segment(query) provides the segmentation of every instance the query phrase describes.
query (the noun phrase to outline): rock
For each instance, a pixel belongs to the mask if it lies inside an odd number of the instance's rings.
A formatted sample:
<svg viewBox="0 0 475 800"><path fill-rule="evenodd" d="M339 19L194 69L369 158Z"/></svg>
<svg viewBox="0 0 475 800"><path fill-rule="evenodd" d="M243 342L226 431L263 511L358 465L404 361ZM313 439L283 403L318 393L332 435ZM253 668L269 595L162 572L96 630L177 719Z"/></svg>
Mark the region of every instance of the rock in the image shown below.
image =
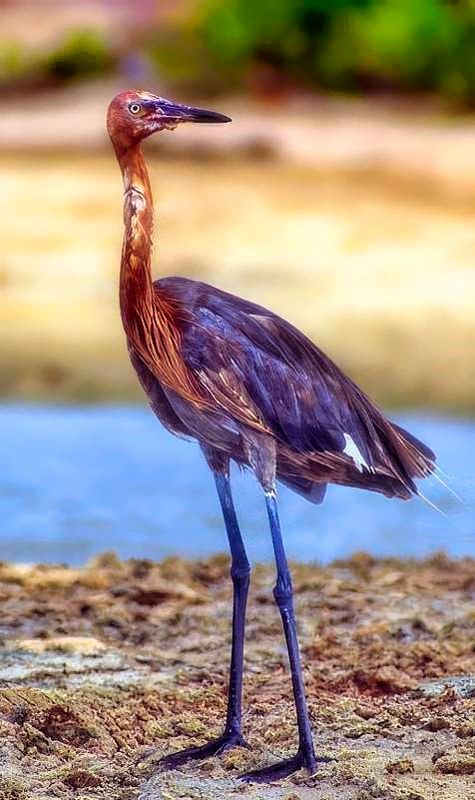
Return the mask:
<svg viewBox="0 0 475 800"><path fill-rule="evenodd" d="M402 758L389 762L386 766L386 771L391 774L406 774L414 772L414 764L411 758Z"/></svg>
<svg viewBox="0 0 475 800"><path fill-rule="evenodd" d="M465 775L470 775L475 774L475 755L460 753L450 753L440 757L435 764L436 770L444 774Z"/></svg>
<svg viewBox="0 0 475 800"><path fill-rule="evenodd" d="M28 800L28 797L26 785L19 779L15 777L1 776L0 774L0 796L1 800Z"/></svg>
<svg viewBox="0 0 475 800"><path fill-rule="evenodd" d="M427 697L434 697L444 693L449 688L453 689L459 696L467 698L475 697L475 675L469 675L467 676L449 676L441 679L429 681L425 681L417 685L417 690Z"/></svg>
<svg viewBox="0 0 475 800"><path fill-rule="evenodd" d="M354 681L359 688L364 691L368 691L372 694L377 695L387 695L403 693L412 690L417 686L417 682L404 672L391 665L387 665L374 670L360 669L354 673Z"/></svg>
<svg viewBox="0 0 475 800"><path fill-rule="evenodd" d="M422 727L426 730L436 732L450 727L450 722L442 716L437 716L431 718L424 723Z"/></svg>
<svg viewBox="0 0 475 800"><path fill-rule="evenodd" d="M91 637L67 636L59 636L47 639L26 639L18 640L10 644L18 649L34 653L54 652L71 653L80 653L84 655L98 655L107 650L106 645L98 639Z"/></svg>
<svg viewBox="0 0 475 800"><path fill-rule="evenodd" d="M74 789L78 789L96 787L101 784L101 779L89 771L77 769L70 772L64 779L64 783Z"/></svg>

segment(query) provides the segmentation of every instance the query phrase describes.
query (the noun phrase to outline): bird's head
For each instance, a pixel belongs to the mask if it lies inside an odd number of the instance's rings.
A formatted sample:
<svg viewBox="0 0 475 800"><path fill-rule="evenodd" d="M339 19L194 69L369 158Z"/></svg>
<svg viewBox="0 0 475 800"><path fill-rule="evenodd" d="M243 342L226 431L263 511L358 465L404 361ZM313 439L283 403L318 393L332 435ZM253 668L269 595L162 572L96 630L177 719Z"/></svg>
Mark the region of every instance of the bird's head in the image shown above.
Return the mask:
<svg viewBox="0 0 475 800"><path fill-rule="evenodd" d="M107 127L109 135L114 143L121 144L126 147L164 129L173 130L177 125L185 122L202 123L222 123L231 121L229 117L219 113L195 107L183 105L148 92L138 91L124 91L114 97L109 106L107 117Z"/></svg>

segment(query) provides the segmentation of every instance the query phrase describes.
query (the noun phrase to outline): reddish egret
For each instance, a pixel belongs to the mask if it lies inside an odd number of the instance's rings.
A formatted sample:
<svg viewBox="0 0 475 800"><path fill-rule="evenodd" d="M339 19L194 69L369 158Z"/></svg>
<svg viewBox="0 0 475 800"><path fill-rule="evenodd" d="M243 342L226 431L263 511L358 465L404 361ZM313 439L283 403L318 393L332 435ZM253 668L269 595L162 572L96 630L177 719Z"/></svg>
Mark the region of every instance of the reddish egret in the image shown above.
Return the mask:
<svg viewBox="0 0 475 800"><path fill-rule="evenodd" d="M415 437L388 420L371 401L338 367L295 327L263 307L198 281L171 276L153 282L151 268L153 205L147 169L141 149L141 141L155 132L176 127L179 123L227 123L231 119L219 113L182 105L146 92L126 91L113 98L108 111L108 129L123 176L125 230L120 271L120 308L131 360L156 416L171 433L197 439L214 477L231 551L231 576L234 589L231 656L227 714L223 734L203 746L191 748L163 759L163 766L175 767L189 760L217 755L232 746L246 746L242 733L242 681L245 615L250 569L233 503L229 475L230 459L253 471L264 492L276 566L275 600L280 613L288 651L298 728L298 750L291 759L242 776L249 781L266 781L286 776L303 767L312 773L317 765L302 674L293 603L292 583L281 534L276 495L276 478L315 504L322 502L328 482L356 487L407 500L418 491L413 479L427 477L434 469L435 455Z"/></svg>

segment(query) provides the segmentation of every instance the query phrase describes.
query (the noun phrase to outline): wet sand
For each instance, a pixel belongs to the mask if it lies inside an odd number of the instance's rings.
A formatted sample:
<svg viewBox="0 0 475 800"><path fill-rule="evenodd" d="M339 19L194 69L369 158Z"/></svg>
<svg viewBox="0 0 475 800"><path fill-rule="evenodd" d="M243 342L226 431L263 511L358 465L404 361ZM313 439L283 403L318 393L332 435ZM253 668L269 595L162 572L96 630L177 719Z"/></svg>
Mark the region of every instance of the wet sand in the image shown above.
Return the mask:
<svg viewBox="0 0 475 800"><path fill-rule="evenodd" d="M107 553L85 567L0 565L1 637L0 682L0 722L1 744L0 797L4 800L34 800L60 798L107 800L198 798L213 800L242 796L262 800L433 800L475 798L475 693L474 618L475 560L450 561L441 554L424 561L375 560L364 554L324 567L303 564L294 566L296 597L310 705L318 753L335 758L311 778L302 773L273 786L242 786L238 774L291 754L295 746L295 728L288 671L278 615L272 601L272 568L258 566L254 572L248 618L245 688L245 733L251 747L173 771L156 773L159 757L219 733L226 702L226 678L230 633L230 587L227 558L221 556L197 563L172 558L158 564L142 560L121 561Z"/></svg>

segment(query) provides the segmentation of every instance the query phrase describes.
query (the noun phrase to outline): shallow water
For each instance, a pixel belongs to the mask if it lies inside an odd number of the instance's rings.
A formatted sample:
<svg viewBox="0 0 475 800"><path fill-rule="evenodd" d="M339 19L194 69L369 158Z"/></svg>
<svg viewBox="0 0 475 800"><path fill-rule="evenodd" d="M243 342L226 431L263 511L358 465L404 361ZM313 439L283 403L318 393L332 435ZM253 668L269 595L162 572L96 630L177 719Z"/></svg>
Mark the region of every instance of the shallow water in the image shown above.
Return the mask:
<svg viewBox="0 0 475 800"><path fill-rule="evenodd" d="M196 444L180 441L164 431L148 409L115 407L55 408L2 406L0 410L0 517L1 521L0 559L80 564L96 553L112 548L122 557L204 556L226 549L226 540L211 477ZM408 416L397 419L438 452L439 464L464 502L460 502L433 480L426 481L422 492L444 512L445 517L418 498L410 502L394 501L366 492L330 486L323 506L314 506L282 487L279 493L282 523L289 554L295 559L325 561L363 549L377 555L420 556L441 548L454 555L475 555L475 422L434 417ZM271 550L262 495L251 476L234 470L235 498L250 554L254 560L270 560Z"/></svg>

